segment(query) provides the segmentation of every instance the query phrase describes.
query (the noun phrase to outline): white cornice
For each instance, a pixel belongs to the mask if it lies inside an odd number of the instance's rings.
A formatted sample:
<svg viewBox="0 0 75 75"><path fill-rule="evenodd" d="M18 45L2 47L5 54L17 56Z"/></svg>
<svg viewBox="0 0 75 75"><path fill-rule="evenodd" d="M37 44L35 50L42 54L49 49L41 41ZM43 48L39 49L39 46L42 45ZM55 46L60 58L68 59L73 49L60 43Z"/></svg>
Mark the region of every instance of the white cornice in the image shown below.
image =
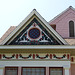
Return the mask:
<svg viewBox="0 0 75 75"><path fill-rule="evenodd" d="M9 46L0 46L0 49L75 49L75 46L63 45L45 45L41 46L43 45L38 46L34 46L36 45L33 46L32 45L30 46L26 46L28 45L24 46L25 45L21 46L17 45L18 46L11 45Z"/></svg>

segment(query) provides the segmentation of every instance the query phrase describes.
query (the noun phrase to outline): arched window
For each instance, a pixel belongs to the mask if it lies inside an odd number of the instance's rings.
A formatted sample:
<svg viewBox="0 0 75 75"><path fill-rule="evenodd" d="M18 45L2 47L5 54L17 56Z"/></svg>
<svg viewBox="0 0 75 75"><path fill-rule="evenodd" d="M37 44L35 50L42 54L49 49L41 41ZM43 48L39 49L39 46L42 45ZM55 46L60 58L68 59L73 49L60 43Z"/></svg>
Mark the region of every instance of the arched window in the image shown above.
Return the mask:
<svg viewBox="0 0 75 75"><path fill-rule="evenodd" d="M74 22L73 21L69 21L69 35L70 37L74 37Z"/></svg>

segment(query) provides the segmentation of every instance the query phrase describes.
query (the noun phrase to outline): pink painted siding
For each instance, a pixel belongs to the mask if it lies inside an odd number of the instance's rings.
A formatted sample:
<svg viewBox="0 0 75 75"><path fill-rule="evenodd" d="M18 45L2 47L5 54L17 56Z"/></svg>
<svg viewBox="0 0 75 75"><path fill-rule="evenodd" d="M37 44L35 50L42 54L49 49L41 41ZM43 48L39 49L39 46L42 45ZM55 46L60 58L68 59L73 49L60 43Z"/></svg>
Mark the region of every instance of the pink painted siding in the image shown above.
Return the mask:
<svg viewBox="0 0 75 75"><path fill-rule="evenodd" d="M21 67L18 67L18 75L21 75Z"/></svg>
<svg viewBox="0 0 75 75"><path fill-rule="evenodd" d="M70 20L74 21L74 25L75 23L75 11L71 8L68 9L68 10L63 13L59 16L57 16L57 18L53 20L48 24L52 25L50 24L55 24L56 26L56 30L61 36L65 38L68 37L69 37L69 21L72 21Z"/></svg>
<svg viewBox="0 0 75 75"><path fill-rule="evenodd" d="M75 64L71 64L71 75L75 75Z"/></svg>
<svg viewBox="0 0 75 75"><path fill-rule="evenodd" d="M46 75L49 75L49 67L46 67Z"/></svg>
<svg viewBox="0 0 75 75"><path fill-rule="evenodd" d="M70 67L69 72L70 74L68 75L71 75L71 69Z"/></svg>
<svg viewBox="0 0 75 75"><path fill-rule="evenodd" d="M65 69L63 67L63 75L65 75Z"/></svg>

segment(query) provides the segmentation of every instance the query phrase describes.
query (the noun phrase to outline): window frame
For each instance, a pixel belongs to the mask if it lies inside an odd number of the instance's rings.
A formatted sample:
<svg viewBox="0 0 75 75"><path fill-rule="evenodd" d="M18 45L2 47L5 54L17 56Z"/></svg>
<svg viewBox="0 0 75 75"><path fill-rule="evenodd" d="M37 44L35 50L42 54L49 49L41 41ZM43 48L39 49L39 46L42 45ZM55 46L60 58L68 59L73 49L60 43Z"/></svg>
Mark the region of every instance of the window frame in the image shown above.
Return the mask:
<svg viewBox="0 0 75 75"><path fill-rule="evenodd" d="M23 68L44 68L44 75L46 75L46 67L21 67L21 75L23 75Z"/></svg>
<svg viewBox="0 0 75 75"><path fill-rule="evenodd" d="M6 75L6 68L17 68L17 75L18 75L18 67L12 66L7 66L9 67L5 67L5 70L4 75Z"/></svg>
<svg viewBox="0 0 75 75"><path fill-rule="evenodd" d="M69 37L75 37L75 31L74 33L75 30L74 25L74 21L70 20L69 23ZM72 29L73 31L74 32L71 31ZM72 28L72 26L73 26L73 27ZM73 33L73 34L72 35L72 33Z"/></svg>
<svg viewBox="0 0 75 75"><path fill-rule="evenodd" d="M63 67L49 67L49 75L50 75L50 69L53 68L58 69L62 69L62 75L63 75Z"/></svg>

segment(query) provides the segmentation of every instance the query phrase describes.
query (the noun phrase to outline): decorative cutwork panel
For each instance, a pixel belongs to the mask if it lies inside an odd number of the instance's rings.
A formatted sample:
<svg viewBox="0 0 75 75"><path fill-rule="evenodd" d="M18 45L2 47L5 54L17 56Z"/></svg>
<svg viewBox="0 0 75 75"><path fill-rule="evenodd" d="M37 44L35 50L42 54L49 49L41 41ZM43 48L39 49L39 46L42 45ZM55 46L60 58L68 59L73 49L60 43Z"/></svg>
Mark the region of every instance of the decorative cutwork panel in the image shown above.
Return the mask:
<svg viewBox="0 0 75 75"><path fill-rule="evenodd" d="M0 59L4 59L2 60L7 59L13 59L11 60L18 59L16 60L22 59L27 60L25 59L32 60L40 60L38 59L44 60L42 59L51 60L58 60L56 59L61 60L67 60L65 59L70 60L70 54L0 54Z"/></svg>
<svg viewBox="0 0 75 75"><path fill-rule="evenodd" d="M43 26L44 25L41 25L35 18L23 29L25 30L22 30L16 38L12 41L11 41L10 45L59 45L59 44L55 38L53 37L52 36Z"/></svg>

